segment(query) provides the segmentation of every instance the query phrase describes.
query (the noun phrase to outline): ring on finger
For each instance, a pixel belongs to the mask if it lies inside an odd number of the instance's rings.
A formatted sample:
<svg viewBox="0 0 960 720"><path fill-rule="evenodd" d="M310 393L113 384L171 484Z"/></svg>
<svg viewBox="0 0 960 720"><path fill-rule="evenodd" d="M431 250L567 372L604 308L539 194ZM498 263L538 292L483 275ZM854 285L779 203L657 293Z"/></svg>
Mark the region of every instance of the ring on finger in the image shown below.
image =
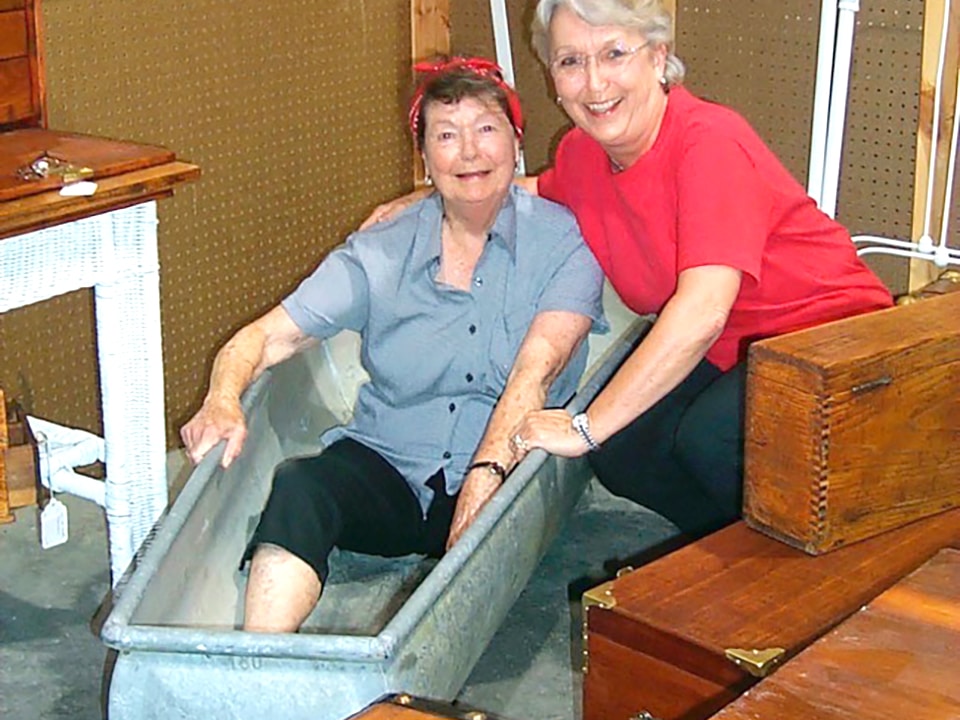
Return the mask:
<svg viewBox="0 0 960 720"><path fill-rule="evenodd" d="M522 450L526 450L528 447L527 443L518 432L513 438L513 442L516 448Z"/></svg>

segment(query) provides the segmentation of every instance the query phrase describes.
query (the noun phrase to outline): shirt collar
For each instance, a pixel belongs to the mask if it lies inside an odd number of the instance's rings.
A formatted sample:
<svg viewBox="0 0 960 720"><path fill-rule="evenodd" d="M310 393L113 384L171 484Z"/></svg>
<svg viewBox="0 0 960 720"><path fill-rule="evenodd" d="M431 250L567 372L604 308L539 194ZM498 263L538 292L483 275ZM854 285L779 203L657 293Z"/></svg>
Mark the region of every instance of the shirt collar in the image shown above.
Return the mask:
<svg viewBox="0 0 960 720"><path fill-rule="evenodd" d="M441 250L441 225L443 216L442 201L439 193L435 193L422 201L416 232L414 261L417 266L429 268L439 261ZM492 240L500 243L510 253L511 259L516 260L516 194L520 191L519 187L512 183L502 207L495 219L490 235Z"/></svg>

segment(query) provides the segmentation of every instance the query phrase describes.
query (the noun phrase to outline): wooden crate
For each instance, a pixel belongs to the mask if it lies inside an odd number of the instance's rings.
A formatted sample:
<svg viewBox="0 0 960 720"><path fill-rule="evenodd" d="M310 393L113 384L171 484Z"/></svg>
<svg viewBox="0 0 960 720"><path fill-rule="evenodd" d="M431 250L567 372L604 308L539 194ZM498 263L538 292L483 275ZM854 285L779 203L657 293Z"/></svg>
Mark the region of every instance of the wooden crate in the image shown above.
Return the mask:
<svg viewBox="0 0 960 720"><path fill-rule="evenodd" d="M484 711L459 707L455 708L447 703L427 700L400 693L383 698L347 720L497 720L498 717Z"/></svg>
<svg viewBox="0 0 960 720"><path fill-rule="evenodd" d="M761 683L715 716L716 720L755 720L762 717L778 720L884 720L903 717L913 720L944 720L960 718L960 550L943 550L910 576L902 580Z"/></svg>
<svg viewBox="0 0 960 720"><path fill-rule="evenodd" d="M960 330L960 293L955 292L753 343L749 354L745 449L744 518L751 526L813 554L823 553L960 504Z"/></svg>
<svg viewBox="0 0 960 720"><path fill-rule="evenodd" d="M6 477L5 451L9 443L9 436L7 427L5 407L5 397L3 389L0 387L0 523L10 523L14 518L10 511L9 490L8 492Z"/></svg>
<svg viewBox="0 0 960 720"><path fill-rule="evenodd" d="M12 522L14 518L10 511L14 509L35 505L42 490L39 477L39 460L37 452L37 445L25 416L18 404L6 397L0 387L0 523Z"/></svg>
<svg viewBox="0 0 960 720"><path fill-rule="evenodd" d="M822 556L811 556L737 523L584 594L585 632L584 720L626 720L647 712L660 720L700 720L711 715L743 693L777 665L787 660L946 546L960 547L960 509L940 514Z"/></svg>

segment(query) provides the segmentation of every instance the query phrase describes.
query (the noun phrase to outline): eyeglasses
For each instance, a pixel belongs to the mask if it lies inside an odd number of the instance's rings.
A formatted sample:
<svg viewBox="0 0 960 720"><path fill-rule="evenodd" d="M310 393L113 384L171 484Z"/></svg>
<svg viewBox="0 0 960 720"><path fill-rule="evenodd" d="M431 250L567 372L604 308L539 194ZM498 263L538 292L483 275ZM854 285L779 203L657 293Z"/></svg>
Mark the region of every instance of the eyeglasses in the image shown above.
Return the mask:
<svg viewBox="0 0 960 720"><path fill-rule="evenodd" d="M616 73L623 69L636 53L647 46L650 42L646 42L634 47L627 47L619 43L605 48L593 54L583 53L572 53L560 55L550 62L549 66L555 77L566 80L580 79L586 75L589 62L591 58L595 60L598 70L608 73Z"/></svg>

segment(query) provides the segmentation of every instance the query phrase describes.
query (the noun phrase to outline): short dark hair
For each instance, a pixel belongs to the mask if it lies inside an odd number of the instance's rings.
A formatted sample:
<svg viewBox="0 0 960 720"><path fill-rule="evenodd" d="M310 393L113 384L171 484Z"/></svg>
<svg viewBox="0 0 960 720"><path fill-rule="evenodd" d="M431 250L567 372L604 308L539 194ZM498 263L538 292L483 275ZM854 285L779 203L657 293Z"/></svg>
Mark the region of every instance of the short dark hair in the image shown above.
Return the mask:
<svg viewBox="0 0 960 720"><path fill-rule="evenodd" d="M465 67L455 67L425 79L423 86L423 96L416 122L416 140L418 148L422 148L425 136L425 115L427 107L436 103L451 105L468 98L495 103L501 108L518 135L517 119L513 117L506 93L495 80Z"/></svg>

